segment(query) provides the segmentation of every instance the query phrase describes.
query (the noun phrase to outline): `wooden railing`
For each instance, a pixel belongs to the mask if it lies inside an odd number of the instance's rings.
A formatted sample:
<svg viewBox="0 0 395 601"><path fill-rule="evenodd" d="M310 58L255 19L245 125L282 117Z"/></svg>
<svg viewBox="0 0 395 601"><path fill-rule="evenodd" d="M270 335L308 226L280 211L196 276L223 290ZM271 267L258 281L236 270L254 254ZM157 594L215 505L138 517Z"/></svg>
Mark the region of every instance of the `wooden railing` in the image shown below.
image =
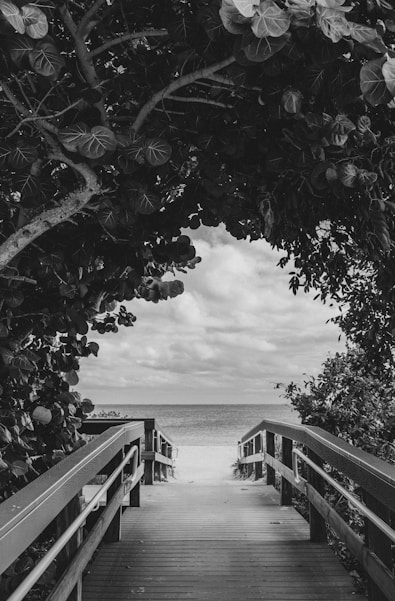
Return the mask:
<svg viewBox="0 0 395 601"><path fill-rule="evenodd" d="M166 435L158 423L154 418L136 419L125 418L109 419L90 419L84 422L80 431L85 434L96 435L102 432L111 425L117 425L139 421L144 421L145 443L142 453L142 458L144 462L144 483L150 485L156 480L160 481L167 478L169 469L174 476L174 462L177 453L177 449L169 436Z"/></svg>
<svg viewBox="0 0 395 601"><path fill-rule="evenodd" d="M307 497L309 505L310 539L314 542L327 541L326 524L336 533L364 568L368 576L369 601L393 601L395 597L394 551L395 545L395 498L395 467L351 445L319 428L281 423L265 419L241 438L239 445L239 463L249 476L255 471L255 479L262 477L262 467L266 464L266 481L270 486L275 484L276 473L280 474L280 501L282 505L291 505L294 488L300 491ZM337 489L364 518L365 533L363 538L353 531L323 496L327 485ZM361 492L362 502L327 474L329 466L358 485ZM299 472L299 466L304 464L307 477L303 479Z"/></svg>
<svg viewBox="0 0 395 601"><path fill-rule="evenodd" d="M125 496L129 496L129 506L140 506L139 488L143 472L141 461L141 443L144 433L144 424L140 422L122 424L108 429L95 439L60 462L0 505L0 575L48 528L57 540L7 599L11 601L21 601L55 560L58 581L46 601L80 601L82 597L82 573L102 539L111 542L120 540L122 504ZM82 496L83 487L99 474L106 474L107 478L100 490L90 502L84 503ZM91 514L98 508L100 499L106 493L107 497L106 508L101 512Z"/></svg>

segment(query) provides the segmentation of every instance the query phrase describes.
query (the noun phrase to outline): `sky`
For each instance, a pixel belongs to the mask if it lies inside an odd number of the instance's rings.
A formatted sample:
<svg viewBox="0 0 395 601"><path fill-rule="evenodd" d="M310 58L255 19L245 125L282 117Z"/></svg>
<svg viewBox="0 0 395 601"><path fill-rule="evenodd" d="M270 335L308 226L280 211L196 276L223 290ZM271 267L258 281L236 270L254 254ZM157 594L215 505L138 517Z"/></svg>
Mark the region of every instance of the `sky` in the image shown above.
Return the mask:
<svg viewBox="0 0 395 601"><path fill-rule="evenodd" d="M91 331L89 338L100 343L99 357L82 359L78 390L96 404L213 404L284 403L283 385L292 381L302 383L306 375L317 375L323 362L329 354L344 350L344 340L339 341L339 329L326 321L336 314L336 309L313 300L314 295L301 292L294 296L288 288L290 266L283 269L275 266L282 254L273 251L265 241L252 242L235 240L222 228L202 228L190 233L202 262L193 270L176 275L184 282L185 290L181 296L154 304L140 299L125 304L138 318L133 328L120 327L118 334L101 335Z"/></svg>

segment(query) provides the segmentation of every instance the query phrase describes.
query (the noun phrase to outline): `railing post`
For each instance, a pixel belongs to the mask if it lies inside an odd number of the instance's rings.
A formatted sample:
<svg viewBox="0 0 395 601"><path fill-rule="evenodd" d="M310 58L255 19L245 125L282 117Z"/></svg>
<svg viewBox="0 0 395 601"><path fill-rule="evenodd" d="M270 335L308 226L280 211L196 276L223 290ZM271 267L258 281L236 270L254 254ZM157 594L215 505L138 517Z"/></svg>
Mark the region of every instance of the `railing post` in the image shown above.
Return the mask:
<svg viewBox="0 0 395 601"><path fill-rule="evenodd" d="M145 420L145 451L154 451L154 434L155 420L149 419L151 420ZM152 485L154 481L154 464L153 460L149 460L145 459L144 464L144 483L147 485Z"/></svg>
<svg viewBox="0 0 395 601"><path fill-rule="evenodd" d="M165 441L163 441L162 444L162 448L161 452L167 459L168 453L168 443ZM162 475L164 480L167 481L168 473L168 468L167 464L162 464Z"/></svg>
<svg viewBox="0 0 395 601"><path fill-rule="evenodd" d="M286 466L292 469L292 457L293 441L290 439L282 436L282 448L281 453L282 459L282 463ZM292 501L293 491L291 483L284 477L282 475L281 480L281 505L288 506L292 505Z"/></svg>
<svg viewBox="0 0 395 601"><path fill-rule="evenodd" d="M154 461L154 479L159 481L160 483L162 480L162 476L161 463ZM154 435L155 442L154 449L155 447L155 452L160 453L161 451L161 436L160 432L156 431L155 432L155 437Z"/></svg>
<svg viewBox="0 0 395 601"><path fill-rule="evenodd" d="M129 507L140 507L140 491L141 481L139 480L138 482L130 492L129 495ZM138 449L138 466L140 466L141 460L141 439L137 439L139 440L134 441L131 446L137 445ZM130 464L133 465L133 457Z"/></svg>
<svg viewBox="0 0 395 601"><path fill-rule="evenodd" d="M326 527L325 519L321 515L311 502L309 502L309 513L310 535L310 540L313 542L323 542L327 540ZM314 469L308 466L307 471L307 480L317 491L322 496L324 496L325 481ZM321 468L324 462L312 451L308 448L307 456Z"/></svg>
<svg viewBox="0 0 395 601"><path fill-rule="evenodd" d="M390 539L379 529L367 519L365 519L365 525L366 541L370 550L373 551L393 574L394 568L394 560L392 547ZM394 514L374 497L370 494L364 491L363 496L366 506L387 523L393 527L394 523ZM374 581L368 575L368 597L369 601L391 601L384 594Z"/></svg>
<svg viewBox="0 0 395 601"><path fill-rule="evenodd" d="M262 478L262 461L258 461L256 462L255 463L255 480ZM255 438L255 454L261 452L262 450L261 439L261 435L262 434L258 433Z"/></svg>
<svg viewBox="0 0 395 601"><path fill-rule="evenodd" d="M104 536L105 542L117 542L121 540L121 527L122 507L122 503L121 503ZM107 491L107 506L123 482L123 478L123 470L122 470ZM106 470L108 474L111 474L122 461L124 458L124 451L121 449L107 465Z"/></svg>
<svg viewBox="0 0 395 601"><path fill-rule="evenodd" d="M266 453L274 458L275 455L275 434L266 430ZM275 469L268 465L266 467L266 481L267 485L275 485Z"/></svg>
<svg viewBox="0 0 395 601"><path fill-rule="evenodd" d="M77 495L66 505L56 518L56 531L57 539L65 531L79 514L81 510L81 506L80 495ZM69 541L58 555L56 562L58 579L59 579L65 570L66 570L82 541L82 531L81 527L76 534ZM81 573L77 583L68 598L68 601L82 601L82 575Z"/></svg>
<svg viewBox="0 0 395 601"><path fill-rule="evenodd" d="M252 474L254 469L254 467L253 463L248 463L247 466L247 475L249 478ZM251 456L253 453L253 444L254 444L253 440L247 443L248 445L248 456Z"/></svg>

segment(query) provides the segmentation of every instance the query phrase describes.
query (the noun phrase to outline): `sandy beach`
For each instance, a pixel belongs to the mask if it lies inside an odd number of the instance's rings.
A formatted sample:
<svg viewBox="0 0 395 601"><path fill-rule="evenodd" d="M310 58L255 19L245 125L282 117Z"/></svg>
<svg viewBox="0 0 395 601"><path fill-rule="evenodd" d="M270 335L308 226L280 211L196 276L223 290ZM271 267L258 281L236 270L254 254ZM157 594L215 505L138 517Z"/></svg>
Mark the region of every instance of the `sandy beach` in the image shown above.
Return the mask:
<svg viewBox="0 0 395 601"><path fill-rule="evenodd" d="M183 483L187 482L192 483L213 483L232 479L232 466L235 462L237 457L237 450L236 446L183 446L179 448L178 456L175 463L175 482Z"/></svg>

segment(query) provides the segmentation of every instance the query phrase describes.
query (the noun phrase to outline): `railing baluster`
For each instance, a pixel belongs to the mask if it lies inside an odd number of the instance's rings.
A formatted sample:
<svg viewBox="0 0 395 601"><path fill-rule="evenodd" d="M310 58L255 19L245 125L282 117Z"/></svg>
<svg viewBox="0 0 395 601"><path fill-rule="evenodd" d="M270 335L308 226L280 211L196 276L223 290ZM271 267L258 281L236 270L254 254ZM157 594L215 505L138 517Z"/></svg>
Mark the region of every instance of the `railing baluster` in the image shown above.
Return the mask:
<svg viewBox="0 0 395 601"><path fill-rule="evenodd" d="M247 466L247 475L249 478L252 474L254 469L254 467L253 463L249 463ZM248 447L247 452L248 456L251 456L253 453L253 441L249 441L248 443Z"/></svg>
<svg viewBox="0 0 395 601"><path fill-rule="evenodd" d="M367 519L365 519L365 523L366 541L369 549L374 552L393 574L394 572L394 561L393 550L390 539L378 528ZM370 494L364 491L363 495L366 506L387 523L393 527L395 520L392 512ZM388 601L388 599L373 580L368 577L368 597L369 601Z"/></svg>
<svg viewBox="0 0 395 601"><path fill-rule="evenodd" d="M145 420L145 451L154 451L154 434L155 420ZM154 461L150 459L144 459L144 483L147 485L152 485L154 481Z"/></svg>
<svg viewBox="0 0 395 601"><path fill-rule="evenodd" d="M62 534L80 513L81 509L80 495L76 495L62 510L56 518L56 533L58 539ZM79 530L70 540L58 555L56 562L58 579L60 578L70 563L82 541L82 533L80 528ZM82 574L68 598L68 601L82 601Z"/></svg>
<svg viewBox="0 0 395 601"><path fill-rule="evenodd" d="M255 467L255 480L262 478L262 461L258 461L254 463ZM259 432L255 437L255 453L259 453L262 451L261 444L261 436Z"/></svg>
<svg viewBox="0 0 395 601"><path fill-rule="evenodd" d="M122 503L118 509L107 530L104 536L104 540L107 542L117 542L121 540L121 527L122 507ZM107 506L119 487L121 486L123 478L123 470L113 482L107 492ZM123 450L118 452L106 467L106 472L108 469L108 473L112 473L115 469L122 461L125 455Z"/></svg>
<svg viewBox="0 0 395 601"><path fill-rule="evenodd" d="M293 441L290 439L283 436L281 438L282 442L281 455L283 464L292 469L292 457ZM281 479L281 499L280 503L284 506L288 506L292 505L293 488L290 482L286 478L282 476Z"/></svg>
<svg viewBox="0 0 395 601"><path fill-rule="evenodd" d="M327 540L325 520L317 510L312 503L309 502L309 512L310 534L310 540L313 542L323 542ZM325 483L322 477L310 467L307 468L308 474L307 480L317 491L322 496L324 496ZM323 461L312 451L309 448L307 454L310 459L320 467L323 465Z"/></svg>
<svg viewBox="0 0 395 601"><path fill-rule="evenodd" d="M266 453L274 458L275 454L275 434L272 432L266 431ZM275 469L268 465L266 465L266 481L267 485L275 485Z"/></svg>

